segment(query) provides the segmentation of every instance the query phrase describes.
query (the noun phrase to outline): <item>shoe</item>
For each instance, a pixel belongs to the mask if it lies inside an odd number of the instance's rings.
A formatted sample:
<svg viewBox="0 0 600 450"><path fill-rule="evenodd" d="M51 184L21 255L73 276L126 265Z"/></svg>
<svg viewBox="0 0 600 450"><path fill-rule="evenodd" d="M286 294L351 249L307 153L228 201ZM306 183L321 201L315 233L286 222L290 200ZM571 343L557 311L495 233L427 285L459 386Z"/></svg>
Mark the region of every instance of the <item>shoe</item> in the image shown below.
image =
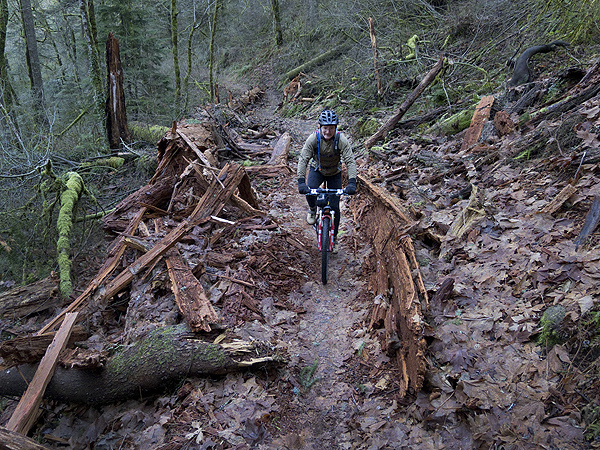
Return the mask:
<svg viewBox="0 0 600 450"><path fill-rule="evenodd" d="M310 225L311 225L315 224L316 220L316 209L310 209L308 213L306 218L306 222Z"/></svg>
<svg viewBox="0 0 600 450"><path fill-rule="evenodd" d="M338 244L338 243L337 239L334 239L334 242L332 252L333 254L337 254L339 249Z"/></svg>

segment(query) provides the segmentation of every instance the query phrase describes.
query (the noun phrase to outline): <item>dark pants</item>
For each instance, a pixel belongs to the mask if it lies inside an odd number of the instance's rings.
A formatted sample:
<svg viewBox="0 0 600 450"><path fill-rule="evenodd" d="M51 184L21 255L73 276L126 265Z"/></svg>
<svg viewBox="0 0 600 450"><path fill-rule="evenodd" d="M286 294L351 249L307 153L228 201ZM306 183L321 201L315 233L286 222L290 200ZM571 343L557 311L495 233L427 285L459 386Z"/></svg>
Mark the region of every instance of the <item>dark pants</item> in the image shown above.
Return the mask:
<svg viewBox="0 0 600 450"><path fill-rule="evenodd" d="M341 172L335 175L329 176L325 176L314 168L310 166L307 179L307 185L312 189L320 187L322 183L326 183L326 188L331 189L342 189L342 176ZM334 236L337 237L340 220L340 208L339 204L340 196L331 196L329 203L335 213L334 222ZM316 196L306 196L309 207L313 210L316 206Z"/></svg>

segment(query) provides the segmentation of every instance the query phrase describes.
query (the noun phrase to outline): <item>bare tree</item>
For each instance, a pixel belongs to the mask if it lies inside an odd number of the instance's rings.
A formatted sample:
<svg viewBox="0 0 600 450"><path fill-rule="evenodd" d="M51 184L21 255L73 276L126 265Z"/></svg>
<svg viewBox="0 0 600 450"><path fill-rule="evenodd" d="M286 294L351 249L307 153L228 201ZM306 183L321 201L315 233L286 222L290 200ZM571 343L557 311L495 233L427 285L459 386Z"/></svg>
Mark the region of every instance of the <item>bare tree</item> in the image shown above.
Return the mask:
<svg viewBox="0 0 600 450"><path fill-rule="evenodd" d="M271 0L271 4L273 19L273 27L275 38L275 43L279 48L283 43L283 39L281 23L280 8L279 0Z"/></svg>
<svg viewBox="0 0 600 450"><path fill-rule="evenodd" d="M177 14L178 16L177 7L177 0L171 0L171 28L172 50L173 63L174 67L175 85L175 104L178 111L180 105L181 89L181 78L178 54L178 29Z"/></svg>
<svg viewBox="0 0 600 450"><path fill-rule="evenodd" d="M211 28L209 50L209 82L211 101L214 101L216 96L216 88L214 80L214 53L215 39L217 24L218 15L223 3L223 0L215 0L214 8L213 13L212 20L210 24Z"/></svg>
<svg viewBox="0 0 600 450"><path fill-rule="evenodd" d="M37 104L35 106L36 111L40 113L45 109L44 101L43 84L35 30L35 24L30 0L21 0L21 16L25 38L26 50L26 58L33 97ZM42 114L38 115L41 119Z"/></svg>

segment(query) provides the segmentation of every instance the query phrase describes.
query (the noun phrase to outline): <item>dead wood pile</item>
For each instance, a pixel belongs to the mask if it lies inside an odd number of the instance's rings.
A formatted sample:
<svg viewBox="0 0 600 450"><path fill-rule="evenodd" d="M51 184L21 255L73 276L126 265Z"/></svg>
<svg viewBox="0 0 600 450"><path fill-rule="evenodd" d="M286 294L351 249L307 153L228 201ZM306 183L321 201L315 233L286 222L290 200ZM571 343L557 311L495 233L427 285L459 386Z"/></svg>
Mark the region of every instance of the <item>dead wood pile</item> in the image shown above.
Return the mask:
<svg viewBox="0 0 600 450"><path fill-rule="evenodd" d="M103 220L104 230L117 236L109 247L107 258L97 274L73 301L33 336L17 338L2 344L0 350L5 366L20 365L17 371L3 370L0 391L6 395L20 395L26 387L23 376L29 379L35 374L36 366L66 314L77 311L89 330L98 330L96 336L111 335L105 342L94 341L89 350L71 349L61 353L58 369L47 390L52 397L72 402L93 403L113 402L155 390L190 374L189 360L194 359L195 374L213 374L282 361L266 344L237 342L232 347L231 337L217 345L197 340L200 335L211 341L220 330L248 320L263 320L260 299L292 290L306 269L302 264L292 273L294 250L304 246L284 231L261 211L248 174L242 165L232 162L219 163L219 152L232 150L220 133L224 128L209 120L190 124L175 125L158 144L158 168L149 183L124 199ZM288 175L287 156L290 142L289 135L282 135L273 149L263 145L263 164L256 166L255 173L263 170L271 176ZM169 346L160 331L185 321L187 331L167 334ZM85 341L88 337L76 326L69 343ZM16 312L14 291L7 299ZM27 304L19 307L28 314L32 307ZM159 345L155 336L158 331L163 343ZM184 344L192 338L197 342L192 346ZM114 353L115 344L125 350ZM34 308L43 309L36 300ZM240 357L251 349L252 355ZM191 354L182 358L182 352Z"/></svg>

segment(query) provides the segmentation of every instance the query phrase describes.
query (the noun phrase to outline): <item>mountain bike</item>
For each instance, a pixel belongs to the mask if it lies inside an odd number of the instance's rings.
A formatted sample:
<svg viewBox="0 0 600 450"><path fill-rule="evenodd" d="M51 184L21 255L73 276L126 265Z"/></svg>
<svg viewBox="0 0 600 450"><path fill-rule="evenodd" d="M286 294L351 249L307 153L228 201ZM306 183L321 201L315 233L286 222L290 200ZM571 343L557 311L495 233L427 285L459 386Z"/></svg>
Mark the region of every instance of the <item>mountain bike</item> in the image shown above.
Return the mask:
<svg viewBox="0 0 600 450"><path fill-rule="evenodd" d="M316 232L318 248L321 254L321 278L323 285L327 284L328 272L328 261L329 253L333 251L334 241L334 223L335 213L329 203L331 197L346 195L343 189L335 189L318 188L311 189L307 196L310 195L316 196L316 202L317 212L315 224L313 226Z"/></svg>

